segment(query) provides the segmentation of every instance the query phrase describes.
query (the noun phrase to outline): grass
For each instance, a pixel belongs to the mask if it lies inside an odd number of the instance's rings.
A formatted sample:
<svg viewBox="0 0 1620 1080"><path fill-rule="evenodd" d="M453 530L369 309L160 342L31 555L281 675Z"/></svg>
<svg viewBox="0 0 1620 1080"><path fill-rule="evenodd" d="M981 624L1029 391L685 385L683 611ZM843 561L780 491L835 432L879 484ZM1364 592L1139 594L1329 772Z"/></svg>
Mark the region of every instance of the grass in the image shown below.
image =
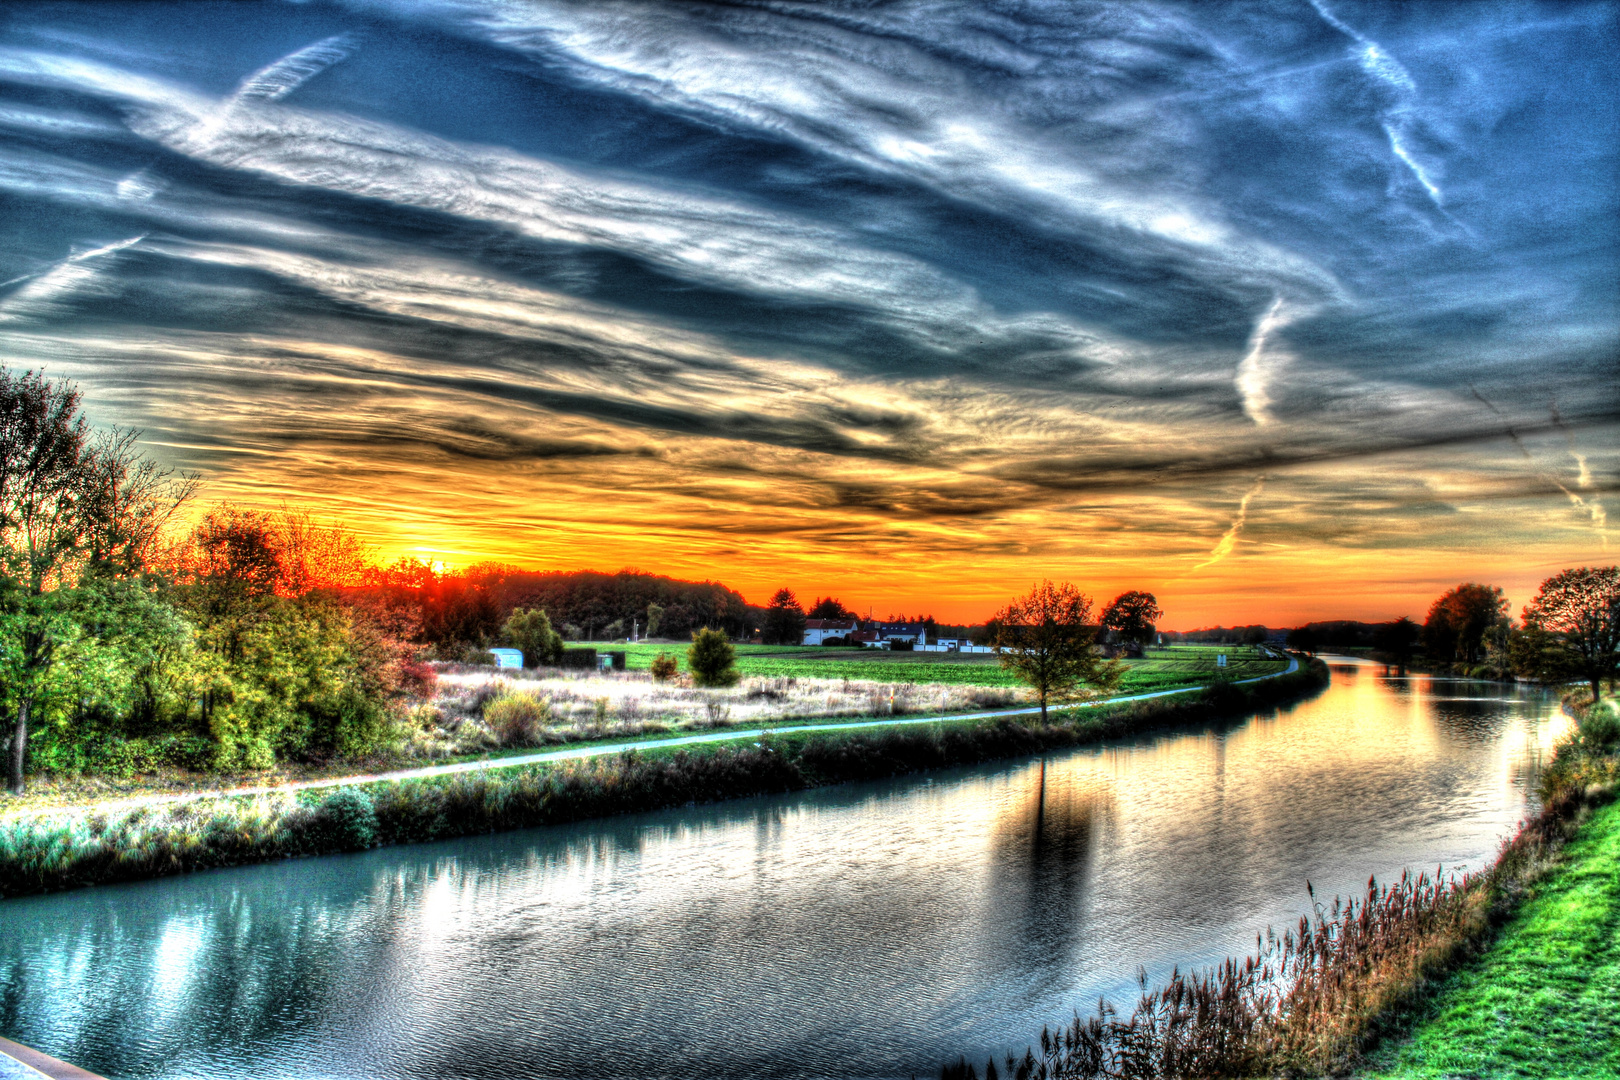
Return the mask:
<svg viewBox="0 0 1620 1080"><path fill-rule="evenodd" d="M1106 1003L1054 1034L1047 1029L1022 1058L1006 1057L1005 1074L1023 1080L1064 1080L1346 1075L1369 1066L1364 1055L1392 1033L1407 1030L1415 1018L1430 1017L1404 1048L1382 1051L1381 1078L1615 1077L1620 1066L1620 947L1620 805L1613 805L1620 761L1578 739L1562 745L1542 780L1543 807L1504 847L1496 862L1480 873L1442 881L1407 877L1387 888L1370 881L1365 897L1347 904L1336 901L1248 958L1203 973L1173 973L1167 985L1144 993L1128 1020ZM978 1068L962 1060L941 1069L942 1080L978 1080ZM984 1077L1002 1075L992 1060Z"/></svg>
<svg viewBox="0 0 1620 1080"><path fill-rule="evenodd" d="M1001 667L995 655L890 651L875 649L752 645L736 645L738 672L745 676L865 680L887 683L923 683L1012 687L1020 685L1013 673ZM1282 671L1287 662L1270 659L1258 650L1247 646L1175 646L1148 650L1146 658L1130 661L1121 692L1142 692L1205 681L1219 674L1238 679ZM599 650L625 650L628 670L646 670L661 651L675 656L685 672L685 645L678 643L592 643ZM1229 667L1217 668L1216 655L1227 654Z"/></svg>
<svg viewBox="0 0 1620 1080"><path fill-rule="evenodd" d="M1436 996L1431 1017L1417 1028L1409 1042L1380 1053L1369 1075L1390 1080L1467 1077L1489 1080L1541 1077L1579 1078L1620 1077L1620 806L1617 802L1597 813L1567 850L1568 863L1539 888L1480 961L1459 971Z"/></svg>
<svg viewBox="0 0 1620 1080"><path fill-rule="evenodd" d="M1247 687L1215 686L1203 693L1056 715L1045 725L1034 717L909 724L879 731L809 732L789 729L765 738L687 748L663 747L605 757L474 773L350 785L329 789L137 806L116 814L87 809L14 816L0 822L0 897L283 858L519 828L886 776L1071 747L1112 737L1236 716L1319 689L1327 680L1326 667L1314 662L1307 670Z"/></svg>

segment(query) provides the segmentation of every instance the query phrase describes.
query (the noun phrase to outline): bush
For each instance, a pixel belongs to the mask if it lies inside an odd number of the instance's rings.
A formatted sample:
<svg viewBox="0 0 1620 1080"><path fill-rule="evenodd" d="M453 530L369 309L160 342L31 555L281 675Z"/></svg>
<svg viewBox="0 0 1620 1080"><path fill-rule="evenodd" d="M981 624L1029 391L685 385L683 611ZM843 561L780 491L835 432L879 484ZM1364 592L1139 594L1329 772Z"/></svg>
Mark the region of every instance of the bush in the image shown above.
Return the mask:
<svg viewBox="0 0 1620 1080"><path fill-rule="evenodd" d="M1579 725L1579 740L1583 749L1590 753L1598 754L1611 752L1620 748L1620 719L1613 710L1593 708Z"/></svg>
<svg viewBox="0 0 1620 1080"><path fill-rule="evenodd" d="M484 719L503 746L522 745L533 745L543 741L543 730L550 718L550 703L528 694L510 693L490 701L484 708Z"/></svg>
<svg viewBox="0 0 1620 1080"><path fill-rule="evenodd" d="M656 681L663 682L672 680L678 675L679 667L676 656L661 652L653 660L650 669L651 676Z"/></svg>
<svg viewBox="0 0 1620 1080"><path fill-rule="evenodd" d="M688 666L692 673L694 683L700 686L725 687L735 684L738 678L734 667L735 651L723 632L712 629L703 629L694 632L692 645L688 651Z"/></svg>
<svg viewBox="0 0 1620 1080"><path fill-rule="evenodd" d="M376 842L378 822L373 800L365 791L354 787L341 787L328 796L320 803L315 816L315 835L324 842L323 847L345 850L359 850L371 847Z"/></svg>

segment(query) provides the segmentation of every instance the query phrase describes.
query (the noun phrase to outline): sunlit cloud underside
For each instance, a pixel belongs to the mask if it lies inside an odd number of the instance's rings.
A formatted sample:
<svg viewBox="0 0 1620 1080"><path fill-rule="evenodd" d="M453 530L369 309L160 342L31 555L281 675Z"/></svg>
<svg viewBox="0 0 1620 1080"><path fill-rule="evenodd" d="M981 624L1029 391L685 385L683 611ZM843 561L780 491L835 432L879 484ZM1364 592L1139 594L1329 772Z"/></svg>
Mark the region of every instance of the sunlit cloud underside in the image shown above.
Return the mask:
<svg viewBox="0 0 1620 1080"><path fill-rule="evenodd" d="M141 427L151 453L205 478L204 500L303 505L362 530L384 556L718 577L758 601L780 584L883 609L973 620L1041 575L1159 593L1171 624L1410 614L1462 577L1503 583L1518 602L1559 565L1612 560L1606 513L1617 475L1617 11L1614 6L929 4L701 6L471 1L407 4L13 6L0 34L0 359L79 380L96 421Z"/></svg>

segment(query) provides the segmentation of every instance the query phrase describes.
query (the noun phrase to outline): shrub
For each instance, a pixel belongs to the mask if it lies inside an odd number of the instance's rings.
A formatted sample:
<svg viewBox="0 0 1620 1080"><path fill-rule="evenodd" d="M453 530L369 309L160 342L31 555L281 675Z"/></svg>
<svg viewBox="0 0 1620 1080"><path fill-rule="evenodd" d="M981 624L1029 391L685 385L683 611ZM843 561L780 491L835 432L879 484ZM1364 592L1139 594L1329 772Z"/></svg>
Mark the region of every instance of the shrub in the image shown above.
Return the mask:
<svg viewBox="0 0 1620 1080"><path fill-rule="evenodd" d="M426 663L415 660L407 660L400 663L399 676L399 684L402 691L409 697L429 701L434 695L437 685L437 672Z"/></svg>
<svg viewBox="0 0 1620 1080"><path fill-rule="evenodd" d="M555 631L545 610L516 608L503 626L503 635L509 643L523 652L526 665L539 666L556 663L563 653L564 645L562 636Z"/></svg>
<svg viewBox="0 0 1620 1080"><path fill-rule="evenodd" d="M734 685L738 677L734 667L735 651L723 632L706 628L694 632L692 645L688 651L688 665L692 673L694 683L700 686L723 687Z"/></svg>
<svg viewBox="0 0 1620 1080"><path fill-rule="evenodd" d="M316 813L315 828L316 836L330 846L343 850L358 850L371 847L376 840L378 821L373 801L367 793L357 787L341 787L321 801Z"/></svg>
<svg viewBox="0 0 1620 1080"><path fill-rule="evenodd" d="M528 694L510 693L490 701L484 708L484 719L502 745L531 745L543 741L543 730L550 718L550 703Z"/></svg>
<svg viewBox="0 0 1620 1080"><path fill-rule="evenodd" d="M1620 747L1620 719L1614 711L1593 708L1579 725L1579 739L1583 749L1590 753L1598 754L1610 752Z"/></svg>
<svg viewBox="0 0 1620 1080"><path fill-rule="evenodd" d="M651 676L656 681L663 682L672 680L678 675L679 667L676 656L661 652L653 660L650 669Z"/></svg>

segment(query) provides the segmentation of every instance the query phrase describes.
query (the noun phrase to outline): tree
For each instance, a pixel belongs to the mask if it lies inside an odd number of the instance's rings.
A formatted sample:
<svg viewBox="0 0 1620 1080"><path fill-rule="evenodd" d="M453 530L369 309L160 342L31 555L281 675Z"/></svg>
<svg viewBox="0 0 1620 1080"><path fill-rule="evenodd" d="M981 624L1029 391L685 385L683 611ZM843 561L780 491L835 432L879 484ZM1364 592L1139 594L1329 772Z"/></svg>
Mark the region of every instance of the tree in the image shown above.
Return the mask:
<svg viewBox="0 0 1620 1080"><path fill-rule="evenodd" d="M807 613L807 618L814 619L829 619L842 620L855 618L854 612L846 608L838 599L830 597L824 598L818 598Z"/></svg>
<svg viewBox="0 0 1620 1080"><path fill-rule="evenodd" d="M564 649L563 639L553 628L550 620L545 610L516 608L503 626L503 636L514 647L522 651L526 663L530 666L539 666L559 663Z"/></svg>
<svg viewBox="0 0 1620 1080"><path fill-rule="evenodd" d="M1117 687L1125 666L1120 662L1103 660L1094 649L1097 627L1092 620L1092 601L1070 583L1042 582L995 614L990 624L991 640L1003 667L1013 671L1036 692L1044 723L1049 702L1062 702L1110 692Z"/></svg>
<svg viewBox="0 0 1620 1080"><path fill-rule="evenodd" d="M1293 629L1288 632L1286 639L1286 643L1289 648L1314 656L1319 644L1317 634L1308 626Z"/></svg>
<svg viewBox="0 0 1620 1080"><path fill-rule="evenodd" d="M646 637L650 639L656 634L661 624L665 610L663 606L655 603L649 603L647 607Z"/></svg>
<svg viewBox="0 0 1620 1080"><path fill-rule="evenodd" d="M1114 632L1121 641L1141 646L1153 639L1156 622L1163 614L1152 593L1132 590L1119 595L1111 601L1103 611L1101 618L1102 626Z"/></svg>
<svg viewBox="0 0 1620 1080"><path fill-rule="evenodd" d="M1377 653L1387 663L1391 663L1403 670L1410 662L1422 633L1421 627L1409 618L1405 616L1392 622L1379 625L1375 633L1374 646Z"/></svg>
<svg viewBox="0 0 1620 1080"><path fill-rule="evenodd" d="M650 669L651 678L658 682L666 682L675 678L679 670L678 662L675 656L660 651L651 662Z"/></svg>
<svg viewBox="0 0 1620 1080"><path fill-rule="evenodd" d="M1521 649L1514 654L1517 661L1530 654L1536 658L1525 665L1542 677L1573 676L1590 682L1594 705L1600 700L1602 679L1613 679L1620 664L1620 568L1612 567L1567 569L1543 581L1536 597L1522 610L1528 638L1533 637L1540 647L1532 651Z"/></svg>
<svg viewBox="0 0 1620 1080"><path fill-rule="evenodd" d="M144 463L135 449L133 433L119 432L93 439L79 410L82 396L72 384L51 382L32 369L19 375L0 367L0 676L5 703L13 712L8 780L12 792L23 792L31 713L58 663L58 647L74 631L69 612L75 590L87 573L133 571L162 524L191 492L187 481L171 489L166 469Z"/></svg>
<svg viewBox="0 0 1620 1080"><path fill-rule="evenodd" d="M806 618L805 613L791 590L783 587L775 593L766 609L762 635L762 641L767 644L786 645L797 645L803 643Z"/></svg>
<svg viewBox="0 0 1620 1080"><path fill-rule="evenodd" d="M1458 662L1470 665L1477 663L1481 656L1487 631L1493 626L1506 620L1509 608L1508 602L1499 587L1465 582L1444 594L1430 607L1423 631L1425 648L1434 659L1446 662Z"/></svg>
<svg viewBox="0 0 1620 1080"><path fill-rule="evenodd" d="M734 668L735 651L724 633L716 629L705 628L693 632L693 642L688 651L688 667L692 674L694 683L700 686L721 687L733 685L738 679Z"/></svg>

